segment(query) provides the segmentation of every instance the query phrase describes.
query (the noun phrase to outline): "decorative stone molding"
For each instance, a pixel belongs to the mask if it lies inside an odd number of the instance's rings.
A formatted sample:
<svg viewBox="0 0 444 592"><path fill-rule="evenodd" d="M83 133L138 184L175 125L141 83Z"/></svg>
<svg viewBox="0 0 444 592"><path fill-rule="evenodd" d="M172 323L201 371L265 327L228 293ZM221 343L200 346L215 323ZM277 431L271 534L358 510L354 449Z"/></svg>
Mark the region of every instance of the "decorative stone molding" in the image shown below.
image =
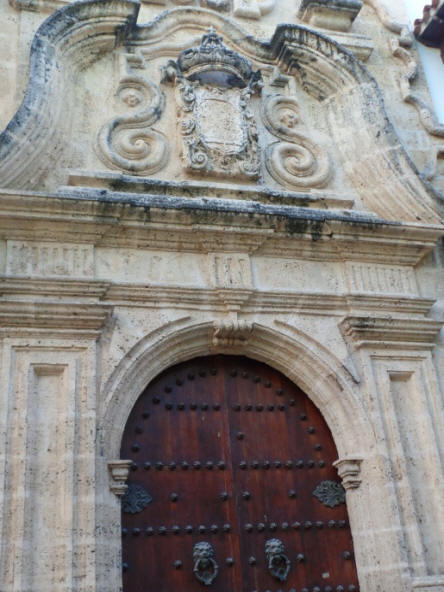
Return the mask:
<svg viewBox="0 0 444 592"><path fill-rule="evenodd" d="M129 0L75 2L62 8L46 20L39 28L31 45L30 72L29 84L20 108L0 136L0 187L32 187L54 167L54 153L59 158L69 146L66 131L70 124L70 115L74 94L69 86L76 77L76 70L87 68L106 52L111 51L123 40L122 33L135 25L139 8L137 3Z"/></svg>
<svg viewBox="0 0 444 592"><path fill-rule="evenodd" d="M273 10L276 0L233 0L233 12L234 16L251 19L259 19L263 15L267 14Z"/></svg>
<svg viewBox="0 0 444 592"><path fill-rule="evenodd" d="M91 278L93 274L93 246L72 243L21 241L7 240L6 271L7 275L26 276L38 276L42 277L53 276L68 276L82 278Z"/></svg>
<svg viewBox="0 0 444 592"><path fill-rule="evenodd" d="M413 268L404 266L392 266L371 264L353 261L346 264L349 280L350 290L355 293L363 293L398 294L403 294L418 295L418 290L415 275Z"/></svg>
<svg viewBox="0 0 444 592"><path fill-rule="evenodd" d="M132 463L131 460L120 460L116 460L108 461L108 469L110 477L110 490L118 496L123 496L127 490L128 486L126 483Z"/></svg>
<svg viewBox="0 0 444 592"><path fill-rule="evenodd" d="M291 188L297 188L324 187L331 178L331 170L329 158L322 148L313 142L296 128L300 120L300 112L297 100L293 97L277 94L268 96L263 100L262 115L264 123L268 131L284 142L275 142L266 148L265 159L266 167L271 176L283 186Z"/></svg>
<svg viewBox="0 0 444 592"><path fill-rule="evenodd" d="M188 198L195 198L196 205L201 206L199 198L218 198L218 205L222 206L223 201L229 201L246 202L253 201L265 204L290 204L312 208L337 208L352 209L354 205L354 200L345 194L336 194L331 191L316 191L316 193L282 190L278 192L273 189L258 185L232 185L228 183L220 183L216 185L196 180L189 180L186 184L173 182L166 182L153 178L138 177L111 172L73 171L69 177L69 184L63 188L63 192L90 191L92 187L106 189L107 193L118 186L120 195L127 193L152 195L168 197L173 195L183 203L190 203ZM221 198L221 190L223 190L223 198Z"/></svg>
<svg viewBox="0 0 444 592"><path fill-rule="evenodd" d="M209 259L212 276L212 281L215 287L225 289L235 289L248 290L252 288L253 284L251 266L251 261L248 253L225 253L213 253L209 255Z"/></svg>
<svg viewBox="0 0 444 592"><path fill-rule="evenodd" d="M355 457L351 456L349 457L345 457L334 462L333 465L337 469L339 477L342 479L342 485L346 490L359 488L361 481L361 465L363 458L359 456Z"/></svg>
<svg viewBox="0 0 444 592"><path fill-rule="evenodd" d="M373 8L381 24L389 31L399 36L399 42L402 47L411 47L413 42L413 37L409 29L408 24L399 23L390 16L384 3L379 0L364 0L364 3Z"/></svg>
<svg viewBox="0 0 444 592"><path fill-rule="evenodd" d="M88 337L97 339L100 335L103 328L112 311L112 306L105 304L91 304L41 300L41 302L8 299L0 302L0 331L26 333L36 331L52 332L53 336L57 334L65 336L69 334L75 334L79 337Z"/></svg>
<svg viewBox="0 0 444 592"><path fill-rule="evenodd" d="M442 227L404 223L390 224L373 216L357 213L346 215L334 210L316 210L285 205L247 203L231 200L180 196L171 200L159 198L154 191L145 191L141 194L107 191L72 187L59 194L45 196L6 190L1 191L0 212L0 231L6 233L11 232L11 215L20 231L18 237L41 241L48 238L48 221L52 222L51 238L65 243L68 235L73 242L89 240L105 247L160 249L185 249L189 252L211 251L215 246L225 254L261 250L262 257L285 253L286 257L301 257L307 252L313 260L322 261L358 260L367 263L415 266L429 254L442 234ZM226 232L226 220L236 213L237 225ZM181 224L181 234L177 233L177 222ZM147 206L150 212L150 219L145 218ZM200 223L195 224L198 211ZM375 251L375 240L380 248ZM164 187L166 198L169 191Z"/></svg>
<svg viewBox="0 0 444 592"><path fill-rule="evenodd" d="M434 343L443 323L428 319L423 319L402 318L390 316L379 317L363 316L348 316L343 319L339 325L345 337L348 339L358 348L365 346L372 346L387 347L388 343L395 344L393 343L402 344L404 347L423 348L433 347Z"/></svg>
<svg viewBox="0 0 444 592"><path fill-rule="evenodd" d="M310 25L317 27L342 31L348 31L362 8L363 0L302 0L298 13L299 18Z"/></svg>
<svg viewBox="0 0 444 592"><path fill-rule="evenodd" d="M243 320L231 320L229 321L215 321L213 328L212 340L213 346L241 346L246 344L253 330L253 323Z"/></svg>
<svg viewBox="0 0 444 592"><path fill-rule="evenodd" d="M107 166L138 175L151 175L159 171L166 165L169 155L168 143L164 135L152 127L155 122L159 120L162 115L164 107L164 96L153 82L145 77L132 75L124 77L120 82L116 93L120 100L126 107L127 113L114 118L103 126L98 135L98 155Z"/></svg>
<svg viewBox="0 0 444 592"><path fill-rule="evenodd" d="M351 52L356 58L362 62L367 62L376 47L373 39L367 35L357 34L349 32L333 31L329 31L329 37L339 44L341 45Z"/></svg>
<svg viewBox="0 0 444 592"><path fill-rule="evenodd" d="M412 588L414 592L444 592L444 575L438 575L436 576L427 576L418 578L414 578L412 582Z"/></svg>
<svg viewBox="0 0 444 592"><path fill-rule="evenodd" d="M178 27L206 27L212 22L217 29L223 31L227 44L241 48L244 55L255 55L256 62L278 67L297 80L302 88L325 107L332 138L347 175L359 193L364 207L389 220L398 219L401 211L404 220L438 223L443 212L440 199L431 186L424 182L412 164L387 117L380 92L374 80L360 63L333 41L317 32L295 25L280 25L268 44L247 35L235 22L214 11L209 19L209 10L195 7L182 7L163 12L150 24L141 27L136 24L137 4L126 0L91 0L70 5L50 17L38 32L33 45L31 65L31 86L19 111L0 138L0 187L36 187L45 175L44 166L50 171L53 167L52 155L68 147L64 126L69 120L71 91L70 86L78 67L85 69L100 55L115 48L117 31L128 52L149 43L151 47L167 37ZM372 105L371 118L368 112L368 104ZM77 42L70 45L69 38ZM52 133L55 126L59 134Z"/></svg>
<svg viewBox="0 0 444 592"><path fill-rule="evenodd" d="M7 295L11 298L19 296L22 301L24 296L30 296L35 299L40 297L51 298L55 297L60 298L79 299L84 302L91 299L100 300L105 297L106 292L110 286L110 282L103 282L95 280L88 280L69 278L43 277L33 278L35 277L0 276L0 295Z"/></svg>
<svg viewBox="0 0 444 592"><path fill-rule="evenodd" d="M69 3L69 0L9 0L10 5L17 10L23 10L35 12L46 12L50 13L64 6Z"/></svg>
<svg viewBox="0 0 444 592"><path fill-rule="evenodd" d="M202 7L221 12L229 12L233 7L233 15L237 17L256 20L271 12L275 6L276 0L197 0ZM68 4L70 0L9 0L10 5L17 10L23 10L35 12L45 12L50 13ZM173 7L194 4L194 0L143 0L144 3L162 6L168 6Z"/></svg>

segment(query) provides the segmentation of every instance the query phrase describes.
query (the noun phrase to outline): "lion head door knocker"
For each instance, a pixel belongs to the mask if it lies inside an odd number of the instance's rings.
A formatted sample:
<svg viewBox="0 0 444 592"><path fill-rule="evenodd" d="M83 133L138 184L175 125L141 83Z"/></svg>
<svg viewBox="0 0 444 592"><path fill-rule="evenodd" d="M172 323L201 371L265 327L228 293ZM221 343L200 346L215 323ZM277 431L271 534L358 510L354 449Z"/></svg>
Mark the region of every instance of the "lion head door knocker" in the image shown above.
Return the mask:
<svg viewBox="0 0 444 592"><path fill-rule="evenodd" d="M199 542L194 545L193 550L193 554L194 564L193 571L197 579L206 586L210 586L218 574L218 566L214 558L214 550L211 544L207 542Z"/></svg>
<svg viewBox="0 0 444 592"><path fill-rule="evenodd" d="M163 83L173 83L176 90L176 100L178 111L178 122L183 166L187 172L230 178L235 177L248 180L258 178L260 170L260 162L258 146L258 137L254 115L251 106L251 98L254 93L259 93L263 85L260 71L254 71L249 60L225 46L213 27L203 36L200 46L190 48L183 51L176 61L170 60L163 69Z"/></svg>
<svg viewBox="0 0 444 592"><path fill-rule="evenodd" d="M272 576L282 582L286 581L291 568L291 564L289 559L285 553L285 546L279 539L275 538L266 541L265 546L265 552L267 559L267 566Z"/></svg>

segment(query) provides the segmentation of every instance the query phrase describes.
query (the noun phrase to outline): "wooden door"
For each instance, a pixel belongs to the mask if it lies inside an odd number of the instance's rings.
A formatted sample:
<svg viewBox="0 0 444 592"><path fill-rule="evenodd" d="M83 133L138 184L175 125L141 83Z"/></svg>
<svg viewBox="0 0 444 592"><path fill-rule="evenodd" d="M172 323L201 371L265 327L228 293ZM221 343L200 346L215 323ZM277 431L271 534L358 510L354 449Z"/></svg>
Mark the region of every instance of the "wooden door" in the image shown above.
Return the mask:
<svg viewBox="0 0 444 592"><path fill-rule="evenodd" d="M338 458L333 439L320 413L303 392L280 373L265 365L246 358L221 355L197 359L170 368L154 380L139 398L128 420L122 443L121 459L133 459L128 491L122 501L123 592L198 592L205 589L216 592L351 592L359 590L343 488L331 463Z"/></svg>

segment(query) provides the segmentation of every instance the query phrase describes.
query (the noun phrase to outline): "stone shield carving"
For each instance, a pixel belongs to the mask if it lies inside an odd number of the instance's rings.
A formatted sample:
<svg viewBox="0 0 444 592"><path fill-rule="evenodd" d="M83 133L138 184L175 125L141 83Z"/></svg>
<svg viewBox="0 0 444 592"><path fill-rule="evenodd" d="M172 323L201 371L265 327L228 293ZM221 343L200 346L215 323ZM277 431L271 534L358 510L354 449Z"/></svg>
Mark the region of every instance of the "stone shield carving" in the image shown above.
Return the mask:
<svg viewBox="0 0 444 592"><path fill-rule="evenodd" d="M251 96L256 92L260 92L262 85L260 72L253 72L249 61L224 45L220 36L211 28L203 38L200 46L188 49L181 53L177 61L169 61L164 69L163 82L175 84L176 90L176 98L178 105L178 123L181 139L181 151L183 166L190 173L206 173L213 176L232 177L255 179L259 174L260 166L257 131L254 117L250 105Z"/></svg>

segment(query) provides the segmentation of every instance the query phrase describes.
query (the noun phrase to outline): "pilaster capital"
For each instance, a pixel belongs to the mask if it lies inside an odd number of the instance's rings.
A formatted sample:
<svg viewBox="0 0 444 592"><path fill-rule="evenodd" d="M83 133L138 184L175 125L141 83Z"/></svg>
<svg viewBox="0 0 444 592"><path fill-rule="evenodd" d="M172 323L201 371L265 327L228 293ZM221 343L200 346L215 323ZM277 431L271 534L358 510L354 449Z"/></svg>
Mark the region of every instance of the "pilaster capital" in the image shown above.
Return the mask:
<svg viewBox="0 0 444 592"><path fill-rule="evenodd" d="M345 338L357 348L366 347L382 347L386 348L388 343L401 346L410 349L425 349L433 347L436 338L442 326L442 323L428 318L395 317L390 315L379 316L352 315L344 317L340 322L339 326Z"/></svg>

